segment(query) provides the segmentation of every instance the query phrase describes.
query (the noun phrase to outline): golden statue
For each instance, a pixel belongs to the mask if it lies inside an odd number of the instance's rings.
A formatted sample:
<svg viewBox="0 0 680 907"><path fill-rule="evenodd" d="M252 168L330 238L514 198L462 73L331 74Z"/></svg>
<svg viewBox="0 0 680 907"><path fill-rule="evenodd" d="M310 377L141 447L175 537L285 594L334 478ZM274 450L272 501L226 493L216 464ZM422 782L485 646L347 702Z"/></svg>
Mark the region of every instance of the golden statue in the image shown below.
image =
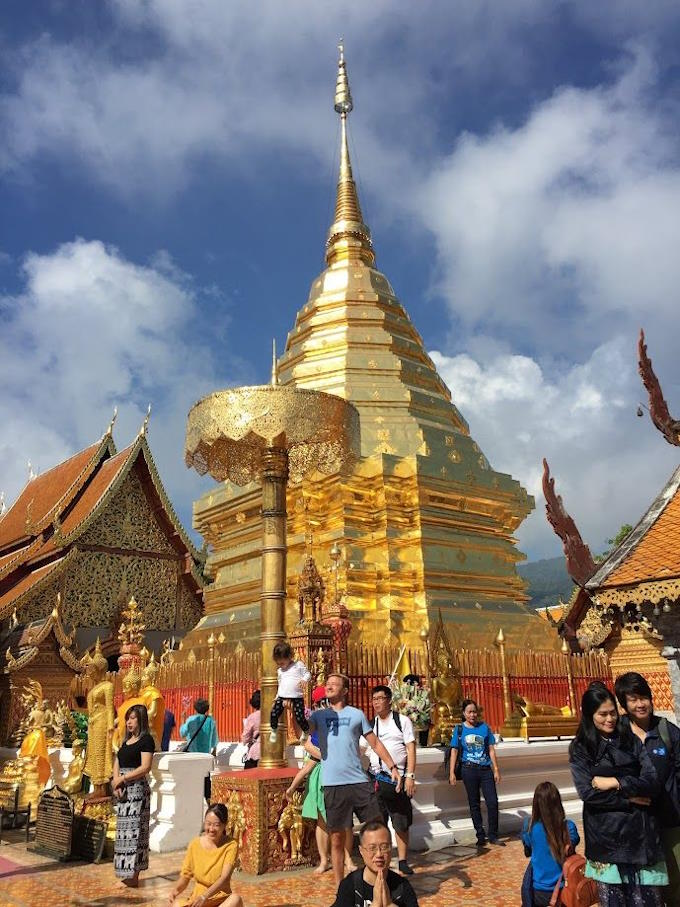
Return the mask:
<svg viewBox="0 0 680 907"><path fill-rule="evenodd" d="M35 765L40 785L44 787L50 779L51 773L51 768L48 751L48 734L51 742L55 742L57 735L55 731L55 717L46 700L43 696L42 687L38 681L31 680L25 689L22 699L28 711L25 727L26 731L20 746L19 757L28 764L28 759L35 758Z"/></svg>
<svg viewBox="0 0 680 907"><path fill-rule="evenodd" d="M113 738L113 749L116 753L125 739L125 716L128 709L134 705L146 705L146 701L142 696L140 692L141 684L141 675L133 668L127 672L122 681L124 700L118 707Z"/></svg>
<svg viewBox="0 0 680 907"><path fill-rule="evenodd" d="M513 703L520 712L522 716L527 718L538 716L557 716L569 718L573 717L572 712L569 706L559 707L543 703L536 703L518 694L513 694L512 698Z"/></svg>
<svg viewBox="0 0 680 907"><path fill-rule="evenodd" d="M62 785L63 790L72 795L80 793L82 789L84 766L85 768L85 755L83 747L83 741L77 737L72 740L72 759L68 767L67 776Z"/></svg>
<svg viewBox="0 0 680 907"><path fill-rule="evenodd" d="M458 718L462 701L462 686L459 672L455 668L445 645L441 641L436 650L434 665L430 667L431 679L432 715L432 723L429 740L430 745L444 745L449 744L452 737L454 727Z"/></svg>
<svg viewBox="0 0 680 907"><path fill-rule="evenodd" d="M289 865L300 865L307 862L302 854L304 833L304 824L302 816L303 791L299 789L293 793L283 809L277 827L282 843L283 851L288 855L285 862Z"/></svg>
<svg viewBox="0 0 680 907"><path fill-rule="evenodd" d="M105 678L108 664L101 651L100 639L97 640L94 656L87 661L86 673L92 680L92 686L87 696L88 714L88 737L85 772L89 776L94 788L93 798L107 797L107 786L112 776L113 769L112 742L114 727L113 684Z"/></svg>
<svg viewBox="0 0 680 907"><path fill-rule="evenodd" d="M154 739L156 751L160 750L163 732L165 709L165 702L160 690L156 685L160 666L156 663L154 653L142 674L142 687L140 695L147 709L149 722L149 729Z"/></svg>
<svg viewBox="0 0 680 907"><path fill-rule="evenodd" d="M230 795L227 802L228 817L226 830L227 836L236 841L238 845L238 854L237 863L240 867L240 863L243 840L243 836L247 826L244 810L237 790L233 790Z"/></svg>

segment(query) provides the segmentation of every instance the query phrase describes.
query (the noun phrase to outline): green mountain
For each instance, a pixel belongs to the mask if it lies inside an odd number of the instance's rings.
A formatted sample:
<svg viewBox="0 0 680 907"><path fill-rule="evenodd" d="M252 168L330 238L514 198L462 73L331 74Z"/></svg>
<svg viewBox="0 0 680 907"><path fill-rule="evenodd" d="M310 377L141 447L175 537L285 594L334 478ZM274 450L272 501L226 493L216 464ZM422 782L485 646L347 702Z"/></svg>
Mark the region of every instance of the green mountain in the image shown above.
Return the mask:
<svg viewBox="0 0 680 907"><path fill-rule="evenodd" d="M528 593L531 597L529 605L535 608L545 607L558 604L560 600L566 602L570 597L574 588L574 584L567 572L564 557L555 557L522 564L518 566L518 572L523 579L528 582Z"/></svg>

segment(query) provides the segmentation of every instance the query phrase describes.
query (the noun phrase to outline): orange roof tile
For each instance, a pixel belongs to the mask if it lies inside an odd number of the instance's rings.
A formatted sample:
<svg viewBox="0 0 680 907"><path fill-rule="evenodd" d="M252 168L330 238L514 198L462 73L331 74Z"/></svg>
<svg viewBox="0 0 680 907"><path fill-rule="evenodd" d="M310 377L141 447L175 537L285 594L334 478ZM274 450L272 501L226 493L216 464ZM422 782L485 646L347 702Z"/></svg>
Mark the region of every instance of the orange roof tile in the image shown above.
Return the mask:
<svg viewBox="0 0 680 907"><path fill-rule="evenodd" d="M65 558L61 558L46 565L39 567L21 579L13 586L0 595L0 621L11 613L19 598L53 573L58 566L64 563Z"/></svg>
<svg viewBox="0 0 680 907"><path fill-rule="evenodd" d="M643 537L623 561L606 579L602 586L616 586L655 579L661 579L680 575L680 493L676 493L656 521L647 530Z"/></svg>
<svg viewBox="0 0 680 907"><path fill-rule="evenodd" d="M127 463L129 457L134 445L125 449L104 462L92 478L72 509L62 521L61 526L61 536L66 537L75 531L84 520L88 518L107 492ZM39 551L40 558L53 551L58 547L53 535Z"/></svg>
<svg viewBox="0 0 680 907"><path fill-rule="evenodd" d="M32 524L39 524L68 493L80 477L101 446L101 442L97 442L27 483L15 502L0 521L0 550L32 534L25 527L28 515Z"/></svg>

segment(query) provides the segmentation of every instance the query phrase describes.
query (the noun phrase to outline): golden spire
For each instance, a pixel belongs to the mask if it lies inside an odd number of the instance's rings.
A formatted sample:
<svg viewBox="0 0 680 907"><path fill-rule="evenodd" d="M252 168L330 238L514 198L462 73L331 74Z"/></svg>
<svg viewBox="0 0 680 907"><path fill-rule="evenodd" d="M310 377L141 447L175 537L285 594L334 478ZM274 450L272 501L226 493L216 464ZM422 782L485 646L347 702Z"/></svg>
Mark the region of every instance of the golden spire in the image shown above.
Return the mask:
<svg viewBox="0 0 680 907"><path fill-rule="evenodd" d="M279 382L278 371L278 362L276 354L276 342L275 337L272 341L272 358L271 381L271 386L274 387L278 386Z"/></svg>
<svg viewBox="0 0 680 907"><path fill-rule="evenodd" d="M340 116L341 130L340 162L334 220L329 231L326 247L326 259L329 265L339 260L358 259L370 266L374 265L375 259L369 229L363 221L357 190L353 177L347 138L347 116L353 108L353 104L349 84L344 56L344 46L341 40L336 87L334 109Z"/></svg>

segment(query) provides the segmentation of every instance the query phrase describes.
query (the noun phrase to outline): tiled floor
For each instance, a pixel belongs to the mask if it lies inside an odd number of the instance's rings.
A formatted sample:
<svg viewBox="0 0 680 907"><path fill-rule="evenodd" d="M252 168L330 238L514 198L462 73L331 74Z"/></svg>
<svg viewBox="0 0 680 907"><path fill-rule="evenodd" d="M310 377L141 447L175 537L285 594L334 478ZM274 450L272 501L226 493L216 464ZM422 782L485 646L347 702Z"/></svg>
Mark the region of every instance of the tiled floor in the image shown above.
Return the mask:
<svg viewBox="0 0 680 907"><path fill-rule="evenodd" d="M143 875L143 884L137 891L124 889L114 877L111 863L90 865L55 862L27 851L25 843L3 843L0 847L0 907L120 907L166 904L182 858L182 854L152 855L149 871ZM518 840L509 840L505 848L490 848L479 854L472 847L458 846L442 851L415 856L413 861L416 871L413 882L421 907L451 907L458 904L467 907L516 907L519 903L519 889L526 862ZM334 889L331 874L327 873L321 878L307 870L259 877L237 874L233 881L233 889L240 893L247 907L328 907L334 901Z"/></svg>

